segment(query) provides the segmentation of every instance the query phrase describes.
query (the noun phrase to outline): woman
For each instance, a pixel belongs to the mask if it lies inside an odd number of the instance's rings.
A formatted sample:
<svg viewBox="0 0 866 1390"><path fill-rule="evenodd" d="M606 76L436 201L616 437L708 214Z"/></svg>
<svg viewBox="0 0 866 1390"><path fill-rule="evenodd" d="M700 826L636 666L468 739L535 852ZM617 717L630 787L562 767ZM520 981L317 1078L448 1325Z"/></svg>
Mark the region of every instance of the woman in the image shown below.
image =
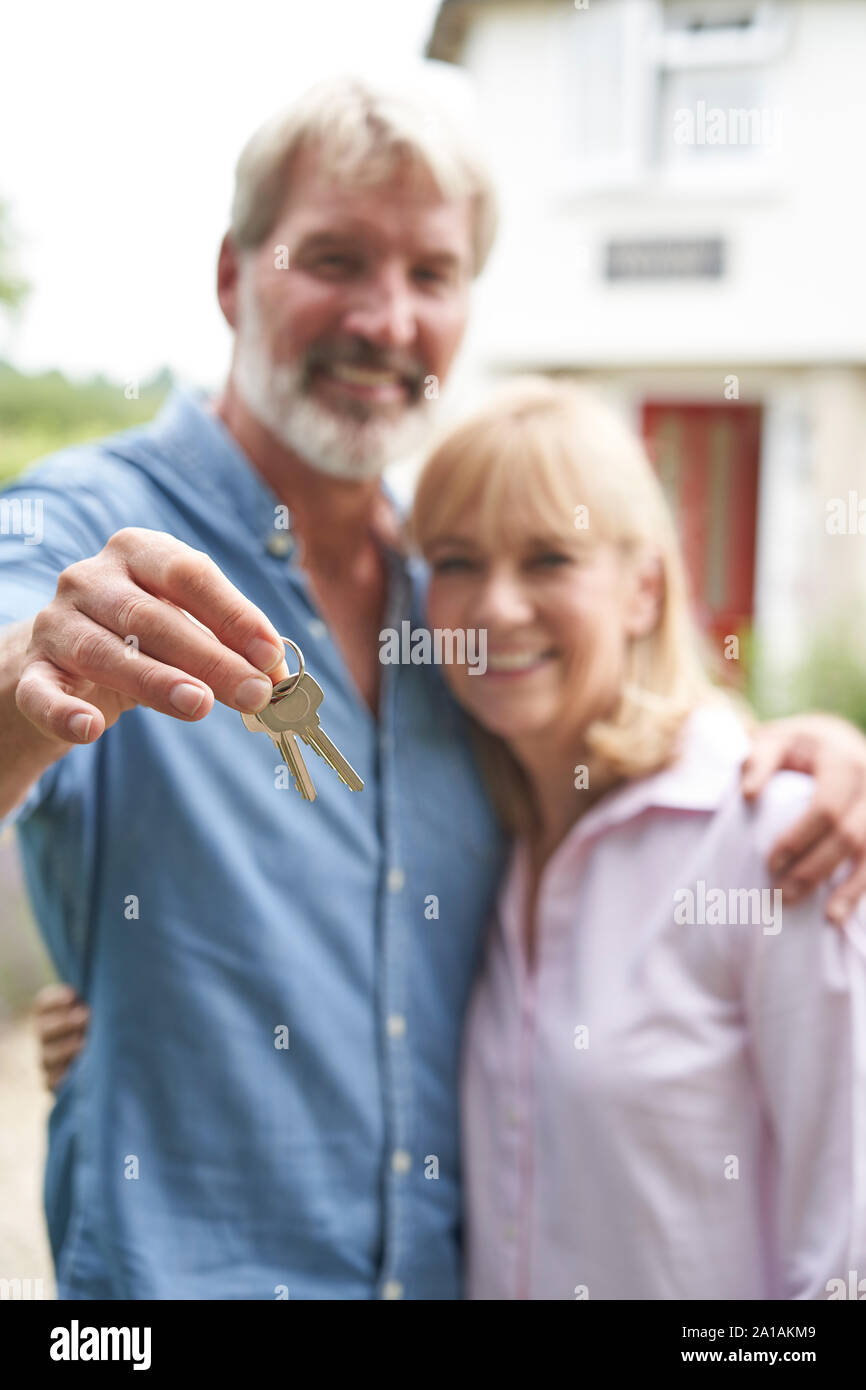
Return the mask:
<svg viewBox="0 0 866 1390"><path fill-rule="evenodd" d="M809 778L781 773L753 809L738 794L738 768L749 743L742 720L703 675L689 619L682 566L661 490L639 443L602 403L580 389L531 380L513 385L440 444L419 479L413 533L432 570L428 617L431 628L487 630L487 671L445 665L442 672L477 726L486 776L516 842L466 1025L463 1112L469 1298L824 1299L855 1269L866 1276L866 929L860 914L841 932L825 924L816 896L784 912L765 870L767 848L810 798Z"/></svg>

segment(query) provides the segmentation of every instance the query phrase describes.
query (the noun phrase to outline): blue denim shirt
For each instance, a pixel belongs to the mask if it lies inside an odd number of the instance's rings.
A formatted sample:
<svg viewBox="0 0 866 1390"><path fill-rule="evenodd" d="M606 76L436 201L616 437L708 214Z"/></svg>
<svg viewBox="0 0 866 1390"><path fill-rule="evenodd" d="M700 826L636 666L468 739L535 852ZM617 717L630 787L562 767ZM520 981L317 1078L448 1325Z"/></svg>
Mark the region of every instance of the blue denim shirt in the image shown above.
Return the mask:
<svg viewBox="0 0 866 1390"><path fill-rule="evenodd" d="M317 608L300 565L274 541L277 499L197 395L177 391L151 425L52 456L4 494L42 508L40 541L8 532L0 537L0 619L28 617L51 599L60 569L97 551L123 525L167 531L211 555L230 580L300 645L325 694L321 723L363 777L366 790L352 795L314 755L307 757L319 799L307 805L286 782L270 739L248 733L237 713L219 705L200 724L185 724L144 708L127 712L93 747L76 747L40 779L16 814L23 861L37 918L59 973L77 987L94 1011L87 1044L63 1083L50 1121L46 1203L60 1298L454 1298L460 1296L460 1197L457 1086L461 1025L483 930L502 867L504 846L479 779L462 718L434 667L382 666L381 716L372 718ZM387 626L423 622L423 574L392 554Z"/></svg>

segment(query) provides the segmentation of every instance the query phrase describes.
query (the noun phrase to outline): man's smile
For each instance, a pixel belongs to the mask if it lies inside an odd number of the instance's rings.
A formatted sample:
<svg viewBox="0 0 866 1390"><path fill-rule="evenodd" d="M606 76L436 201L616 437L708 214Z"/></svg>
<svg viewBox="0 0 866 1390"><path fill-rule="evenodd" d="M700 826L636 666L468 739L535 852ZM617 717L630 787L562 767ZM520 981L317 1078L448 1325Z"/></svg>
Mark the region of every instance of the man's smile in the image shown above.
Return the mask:
<svg viewBox="0 0 866 1390"><path fill-rule="evenodd" d="M374 403L388 404L406 401L410 396L410 384L402 374L393 369L369 367L341 362L319 365L314 369L313 378L325 379L332 386L356 398Z"/></svg>

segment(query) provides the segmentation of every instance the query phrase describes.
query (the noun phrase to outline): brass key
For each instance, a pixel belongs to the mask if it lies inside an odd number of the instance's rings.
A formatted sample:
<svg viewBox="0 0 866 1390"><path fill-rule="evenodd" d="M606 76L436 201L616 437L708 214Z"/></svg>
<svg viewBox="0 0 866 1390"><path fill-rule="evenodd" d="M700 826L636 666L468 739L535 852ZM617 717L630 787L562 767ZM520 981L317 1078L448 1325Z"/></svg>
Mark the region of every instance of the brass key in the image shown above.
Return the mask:
<svg viewBox="0 0 866 1390"><path fill-rule="evenodd" d="M254 714L242 714L243 724L252 732L267 732L293 776L296 788L304 800L313 801L317 795L300 749L295 740L299 738L316 752L337 774L340 779L350 790L359 791L364 787L363 781L320 727L317 710L323 699L322 689L306 670L302 651L291 639L281 638L295 652L299 663L298 672L275 685L270 704L265 709Z"/></svg>
<svg viewBox="0 0 866 1390"><path fill-rule="evenodd" d="M246 728L253 732L265 731L269 734L280 756L292 774L297 791L305 801L314 801L317 795L314 785L292 731L275 722L273 712L276 706L272 704L256 714L243 714L242 718Z"/></svg>
<svg viewBox="0 0 866 1390"><path fill-rule="evenodd" d="M363 790L364 782L321 728L317 711L324 697L322 689L308 671L302 671L296 682L293 678L280 684L291 685L291 689L268 708L273 715L273 729L278 727L299 737L310 747L335 771L342 782L352 791ZM275 695L281 689L277 685Z"/></svg>
<svg viewBox="0 0 866 1390"><path fill-rule="evenodd" d="M241 714L245 728L253 732L266 731L271 738L280 756L292 774L296 790L306 802L316 800L316 791L292 731L279 722L272 713L274 708L285 696L285 692L294 689L304 675L305 665L302 650L290 639L282 638L284 644L292 648L298 659L299 669L295 675L279 683L275 688L271 698L271 704L256 714Z"/></svg>

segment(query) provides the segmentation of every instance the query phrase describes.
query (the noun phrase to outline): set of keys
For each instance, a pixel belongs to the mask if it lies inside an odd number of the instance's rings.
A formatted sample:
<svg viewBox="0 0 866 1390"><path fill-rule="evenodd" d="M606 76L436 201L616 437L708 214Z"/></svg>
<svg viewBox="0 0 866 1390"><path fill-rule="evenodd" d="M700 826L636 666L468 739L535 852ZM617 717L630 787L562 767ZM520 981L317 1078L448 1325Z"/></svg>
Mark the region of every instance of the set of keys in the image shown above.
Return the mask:
<svg viewBox="0 0 866 1390"><path fill-rule="evenodd" d="M252 732L264 732L268 734L293 777L296 788L305 801L314 801L317 794L296 739L300 740L318 754L351 791L362 791L365 784L321 728L318 711L323 699L323 692L317 681L306 671L303 655L299 647L289 639L283 638L283 642L295 652L299 662L299 672L276 684L270 703L262 712L241 715L245 727Z"/></svg>

